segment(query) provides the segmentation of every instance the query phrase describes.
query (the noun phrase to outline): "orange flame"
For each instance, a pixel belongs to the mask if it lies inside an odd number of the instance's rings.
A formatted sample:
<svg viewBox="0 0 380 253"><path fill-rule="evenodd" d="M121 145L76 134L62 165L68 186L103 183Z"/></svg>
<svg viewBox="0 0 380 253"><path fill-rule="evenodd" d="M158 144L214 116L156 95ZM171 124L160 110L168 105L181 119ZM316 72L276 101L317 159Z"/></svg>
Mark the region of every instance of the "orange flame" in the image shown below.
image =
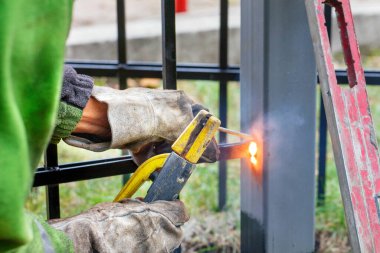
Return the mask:
<svg viewBox="0 0 380 253"><path fill-rule="evenodd" d="M253 165L256 165L257 164L257 160L256 155L258 150L257 143L253 142L251 142L249 146L249 152L251 156L250 160Z"/></svg>

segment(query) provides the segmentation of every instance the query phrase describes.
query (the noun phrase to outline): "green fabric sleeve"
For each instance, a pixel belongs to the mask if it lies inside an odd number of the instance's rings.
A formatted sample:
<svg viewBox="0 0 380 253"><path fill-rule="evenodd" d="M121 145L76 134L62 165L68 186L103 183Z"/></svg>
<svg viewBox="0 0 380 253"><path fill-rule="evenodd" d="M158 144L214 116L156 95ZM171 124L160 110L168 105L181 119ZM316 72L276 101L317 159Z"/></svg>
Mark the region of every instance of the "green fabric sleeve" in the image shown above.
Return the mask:
<svg viewBox="0 0 380 253"><path fill-rule="evenodd" d="M24 204L31 187L35 169L50 138L53 130L58 106L60 87L62 80L65 41L69 28L71 16L72 0L62 0L58 1L46 0L0 0L0 116L1 120L0 129L0 246L0 252L11 250L20 252L24 247L29 247L40 240L40 233L37 232L32 220L26 213L24 209ZM54 235L57 231L50 230L50 236L55 248L68 248L67 241L63 241Z"/></svg>
<svg viewBox="0 0 380 253"><path fill-rule="evenodd" d="M56 144L58 144L60 140L66 137L68 137L75 128L77 124L80 120L82 116L82 110L78 108L66 103L61 101L59 104L58 115L55 128L53 134L51 141L51 143Z"/></svg>
<svg viewBox="0 0 380 253"><path fill-rule="evenodd" d="M38 217L30 213L27 213L28 223L29 221L32 228L33 235L38 235L33 237L31 242L15 249L10 250L9 253L30 253L49 252L48 248L55 253L74 253L74 248L71 241L67 237L63 232L55 230L51 227L40 217ZM44 239L42 234L43 234L48 235ZM60 242L59 244L56 242Z"/></svg>

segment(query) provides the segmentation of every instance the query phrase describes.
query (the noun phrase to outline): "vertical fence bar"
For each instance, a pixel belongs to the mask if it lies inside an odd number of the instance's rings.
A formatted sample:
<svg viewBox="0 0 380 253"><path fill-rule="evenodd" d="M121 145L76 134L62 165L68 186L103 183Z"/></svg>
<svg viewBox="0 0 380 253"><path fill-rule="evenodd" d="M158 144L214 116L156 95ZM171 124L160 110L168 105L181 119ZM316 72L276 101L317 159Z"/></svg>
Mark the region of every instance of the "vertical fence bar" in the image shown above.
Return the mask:
<svg viewBox="0 0 380 253"><path fill-rule="evenodd" d="M319 117L320 115L319 122L319 140L318 155L319 153L318 162L318 187L317 191L318 201L317 203L319 206L324 205L325 198L326 184L326 164L327 142L327 122L325 110L321 93L320 95L320 112ZM326 21L326 25L330 40L331 42L331 29L332 13L332 9L330 5L325 5L324 13Z"/></svg>
<svg viewBox="0 0 380 253"><path fill-rule="evenodd" d="M176 42L175 19L175 0L161 0L161 4L162 28L162 53L163 57L162 70L163 85L164 89L177 89L176 80Z"/></svg>
<svg viewBox="0 0 380 253"><path fill-rule="evenodd" d="M125 0L117 0L117 35L118 53L118 57L119 69L118 73L119 81L119 89L126 89L127 87L127 79L123 72L122 73L122 69L121 65L123 64L127 64L127 54L126 33L126 29L125 6ZM130 176L129 174L125 174L124 176L123 174L122 181L123 185L129 180ZM123 150L121 154L126 155L128 154L128 150Z"/></svg>
<svg viewBox="0 0 380 253"><path fill-rule="evenodd" d="M163 89L177 89L176 78L177 78L176 69L176 41L175 18L175 0L161 0L161 7L162 29L162 71ZM181 246L180 246L172 252L176 253L182 253Z"/></svg>
<svg viewBox="0 0 380 253"><path fill-rule="evenodd" d="M122 89L126 89L127 87L126 78L122 72L120 68L121 63L122 64L126 64L127 62L126 41L126 36L125 15L125 0L117 0L117 29L118 35L117 33L118 47L118 56L119 70L118 74L119 78L119 88Z"/></svg>
<svg viewBox="0 0 380 253"><path fill-rule="evenodd" d="M59 185L49 185L45 187L46 191L46 205L47 219L51 219L60 218L60 210L59 189ZM45 153L45 157L44 166L46 170L54 170L58 168L58 162L57 145L49 144L49 145Z"/></svg>
<svg viewBox="0 0 380 253"><path fill-rule="evenodd" d="M227 68L228 64L228 0L220 0L220 24L219 47L219 65L221 69ZM222 210L226 207L227 191L227 161L221 161L219 162L218 199L218 209ZM219 114L221 122L221 126L227 127L227 108L228 104L227 89L227 80L220 80L219 87ZM227 139L225 133L220 132L219 137L221 143L225 143Z"/></svg>
<svg viewBox="0 0 380 253"><path fill-rule="evenodd" d="M318 206L324 205L325 198L326 176L326 163L327 141L327 122L324 105L322 99L321 94L320 97L320 110L319 117L320 115L319 122L319 141L318 154L319 152L318 163L318 203L317 201Z"/></svg>

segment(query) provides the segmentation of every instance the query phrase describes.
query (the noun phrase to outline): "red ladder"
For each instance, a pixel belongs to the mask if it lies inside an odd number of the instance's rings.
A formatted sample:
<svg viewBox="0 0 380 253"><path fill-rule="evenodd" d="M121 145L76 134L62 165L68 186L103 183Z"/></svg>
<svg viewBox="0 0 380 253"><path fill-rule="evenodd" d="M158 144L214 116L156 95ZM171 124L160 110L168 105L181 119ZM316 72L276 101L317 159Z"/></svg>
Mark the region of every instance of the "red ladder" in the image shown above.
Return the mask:
<svg viewBox="0 0 380 253"><path fill-rule="evenodd" d="M380 252L380 213L379 209L380 201L380 169L377 142L369 106L364 73L361 63L360 54L354 28L353 19L349 0L305 0L320 81L322 95L325 107L329 130L332 141L335 161L338 172L339 181L349 233L351 246L354 252ZM347 65L347 73L350 87L342 87L338 85L334 67L332 60L331 48L325 23L324 10L325 3L331 5L336 12L345 61Z"/></svg>

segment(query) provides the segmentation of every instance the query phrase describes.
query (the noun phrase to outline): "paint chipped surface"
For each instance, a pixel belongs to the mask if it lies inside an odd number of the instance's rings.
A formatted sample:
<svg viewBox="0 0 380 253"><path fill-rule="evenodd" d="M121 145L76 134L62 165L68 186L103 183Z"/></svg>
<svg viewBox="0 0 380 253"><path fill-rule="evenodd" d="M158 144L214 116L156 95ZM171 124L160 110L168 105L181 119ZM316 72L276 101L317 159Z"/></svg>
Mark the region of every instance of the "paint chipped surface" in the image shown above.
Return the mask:
<svg viewBox="0 0 380 253"><path fill-rule="evenodd" d="M350 239L354 252L380 252L380 231L379 208L374 198L380 191L380 171L377 141L369 108L366 86L358 45L356 38L349 0L313 0L313 3L305 0L309 17L309 21L321 83L321 87L334 151L334 155L338 171L339 179L345 210L347 223L350 231ZM325 2L335 8L345 61L347 65L347 70L350 88L343 88L337 84L334 66L332 62L331 50L323 11Z"/></svg>

